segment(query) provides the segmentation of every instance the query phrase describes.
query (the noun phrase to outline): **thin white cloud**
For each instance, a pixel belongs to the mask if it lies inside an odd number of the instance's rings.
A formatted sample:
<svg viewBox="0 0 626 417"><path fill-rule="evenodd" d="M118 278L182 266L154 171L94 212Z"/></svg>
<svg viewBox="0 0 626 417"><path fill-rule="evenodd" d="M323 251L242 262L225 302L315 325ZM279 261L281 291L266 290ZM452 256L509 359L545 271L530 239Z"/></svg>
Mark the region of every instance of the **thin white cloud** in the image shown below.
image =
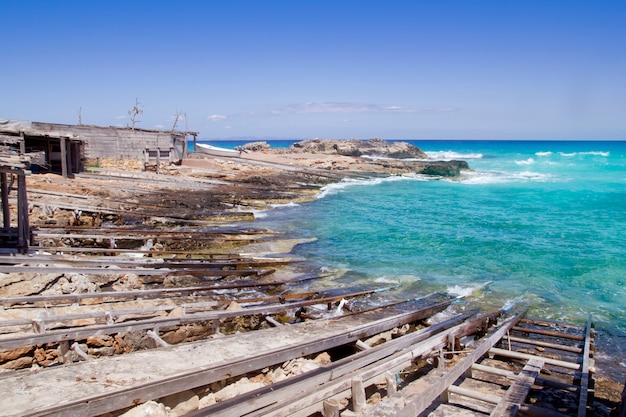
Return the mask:
<svg viewBox="0 0 626 417"><path fill-rule="evenodd" d="M316 113L413 113L436 112L443 112L456 111L457 109L451 107L437 108L422 108L399 106L395 105L391 106L381 106L372 104L360 103L338 102L306 102L287 106L271 111L270 114L275 115L303 114Z"/></svg>
<svg viewBox="0 0 626 417"><path fill-rule="evenodd" d="M227 116L223 115L214 114L207 117L209 120L214 122L221 121L227 119Z"/></svg>
<svg viewBox="0 0 626 417"><path fill-rule="evenodd" d="M232 129L232 126L228 125L227 125L222 128L226 129Z"/></svg>
<svg viewBox="0 0 626 417"><path fill-rule="evenodd" d="M126 119L126 115L118 115L120 116L116 116L116 120L121 120Z"/></svg>

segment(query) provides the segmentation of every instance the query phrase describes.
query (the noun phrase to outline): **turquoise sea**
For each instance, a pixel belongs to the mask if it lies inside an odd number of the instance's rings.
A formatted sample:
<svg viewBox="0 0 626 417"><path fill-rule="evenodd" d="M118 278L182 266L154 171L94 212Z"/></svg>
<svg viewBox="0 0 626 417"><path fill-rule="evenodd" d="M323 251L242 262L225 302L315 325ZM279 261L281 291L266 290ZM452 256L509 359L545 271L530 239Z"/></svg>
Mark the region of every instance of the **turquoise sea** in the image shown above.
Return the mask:
<svg viewBox="0 0 626 417"><path fill-rule="evenodd" d="M592 313L597 333L596 344L602 351L602 367L620 381L624 381L626 367L626 141L408 141L425 151L433 159L466 159L471 169L460 180L436 179L417 176L342 182L326 187L316 201L301 205L289 205L264 213L258 224L295 236L316 238L315 242L297 246L294 252L317 265L345 272L344 280L362 282L372 281L398 284L401 296L411 297L441 291L467 296L470 301L486 307L497 307L507 304L530 306L530 315L584 323ZM291 142L270 142L273 147L287 147ZM233 147L239 143L220 142Z"/></svg>

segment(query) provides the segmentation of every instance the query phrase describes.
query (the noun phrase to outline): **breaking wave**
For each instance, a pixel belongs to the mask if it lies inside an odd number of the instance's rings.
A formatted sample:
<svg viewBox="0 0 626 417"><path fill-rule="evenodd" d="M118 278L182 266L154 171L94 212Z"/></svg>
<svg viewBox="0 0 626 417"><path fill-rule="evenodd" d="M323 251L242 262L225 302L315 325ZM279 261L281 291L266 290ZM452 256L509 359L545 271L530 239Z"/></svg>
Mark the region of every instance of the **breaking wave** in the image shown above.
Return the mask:
<svg viewBox="0 0 626 417"><path fill-rule="evenodd" d="M483 159L483 153L460 153L452 151L426 151L426 153L430 159L449 161L450 160L457 160L462 159L460 160L471 159Z"/></svg>

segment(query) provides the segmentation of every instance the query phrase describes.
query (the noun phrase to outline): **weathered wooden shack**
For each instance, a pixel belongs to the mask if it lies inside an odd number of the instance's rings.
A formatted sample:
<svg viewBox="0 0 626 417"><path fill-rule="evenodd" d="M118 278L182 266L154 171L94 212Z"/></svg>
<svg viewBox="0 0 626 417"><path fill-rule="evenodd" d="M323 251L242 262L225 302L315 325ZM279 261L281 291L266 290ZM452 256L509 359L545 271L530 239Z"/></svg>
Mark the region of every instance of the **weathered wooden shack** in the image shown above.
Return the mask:
<svg viewBox="0 0 626 417"><path fill-rule="evenodd" d="M28 250L30 241L32 237L29 224L28 210L28 202L26 188L26 176L29 172L30 161L28 157L14 153L9 148L0 145L0 191L2 210L2 227L0 230L0 252L7 250L11 252L15 250L25 254ZM12 189L16 190L17 198L16 217L12 220L10 201L10 193Z"/></svg>
<svg viewBox="0 0 626 417"><path fill-rule="evenodd" d="M180 162L187 154L187 141L190 136L196 138L199 133L174 130L153 130L124 127L106 127L91 125L73 125L15 120L0 120L0 140L7 146L11 146L18 154L31 154L33 170L41 170L60 173L66 176L82 171L86 160L95 160L99 158L117 158L146 160L146 158L165 157L172 162Z"/></svg>

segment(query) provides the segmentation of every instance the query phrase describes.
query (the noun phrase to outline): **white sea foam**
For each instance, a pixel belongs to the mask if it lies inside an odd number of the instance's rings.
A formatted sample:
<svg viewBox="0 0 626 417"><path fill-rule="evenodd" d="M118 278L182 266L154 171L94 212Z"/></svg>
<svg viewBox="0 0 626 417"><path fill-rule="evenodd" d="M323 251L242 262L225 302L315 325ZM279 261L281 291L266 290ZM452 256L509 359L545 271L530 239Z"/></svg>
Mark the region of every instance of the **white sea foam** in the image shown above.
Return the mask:
<svg viewBox="0 0 626 417"><path fill-rule="evenodd" d="M608 157L610 156L610 152L598 151L590 151L588 152L580 152L581 155L588 155L597 156Z"/></svg>
<svg viewBox="0 0 626 417"><path fill-rule="evenodd" d="M428 151L424 152L429 156L430 159L443 160L456 160L460 159L464 160L469 159L483 159L483 154L479 153L460 153L448 150L446 151Z"/></svg>
<svg viewBox="0 0 626 417"><path fill-rule="evenodd" d="M409 175L393 176L377 178L357 179L344 179L339 182L330 184L321 188L321 192L316 197L320 199L330 195L334 195L337 194L343 190L351 187L360 186L368 186L377 185L386 182L390 182L412 180L426 181L430 178L421 175L407 174Z"/></svg>
<svg viewBox="0 0 626 417"><path fill-rule="evenodd" d="M455 286L448 286L446 290L448 294L458 297L468 297L472 295L472 294L476 289L476 287L465 287L457 285L453 285Z"/></svg>
<svg viewBox="0 0 626 417"><path fill-rule="evenodd" d="M526 160L515 161L516 164L519 165L530 165L535 163L536 162L534 158L531 157Z"/></svg>
<svg viewBox="0 0 626 417"><path fill-rule="evenodd" d="M552 155L552 152L550 151L547 151L543 152L536 152L535 155L538 156L548 156Z"/></svg>
<svg viewBox="0 0 626 417"><path fill-rule="evenodd" d="M378 283L389 284L397 284L398 282L398 280L396 279L392 279L386 276L382 276L375 279L374 282Z"/></svg>
<svg viewBox="0 0 626 417"><path fill-rule="evenodd" d="M476 185L497 184L515 182L527 182L531 181L536 182L546 182L551 181L555 178L552 175L533 172L529 171L517 172L487 171L469 171L464 173L459 181L464 184Z"/></svg>
<svg viewBox="0 0 626 417"><path fill-rule="evenodd" d="M576 152L570 153L560 152L559 154L564 157L573 157L577 155L577 153Z"/></svg>
<svg viewBox="0 0 626 417"><path fill-rule="evenodd" d="M462 286L458 285L448 286L447 289L448 294L456 296L460 298L463 297L468 297L472 295L477 292L482 290L489 285L493 281L487 281L487 282L470 286Z"/></svg>
<svg viewBox="0 0 626 417"><path fill-rule="evenodd" d="M278 209L283 208L288 208L301 206L299 204L292 202L288 202L290 203L278 204L270 204L270 207Z"/></svg>

